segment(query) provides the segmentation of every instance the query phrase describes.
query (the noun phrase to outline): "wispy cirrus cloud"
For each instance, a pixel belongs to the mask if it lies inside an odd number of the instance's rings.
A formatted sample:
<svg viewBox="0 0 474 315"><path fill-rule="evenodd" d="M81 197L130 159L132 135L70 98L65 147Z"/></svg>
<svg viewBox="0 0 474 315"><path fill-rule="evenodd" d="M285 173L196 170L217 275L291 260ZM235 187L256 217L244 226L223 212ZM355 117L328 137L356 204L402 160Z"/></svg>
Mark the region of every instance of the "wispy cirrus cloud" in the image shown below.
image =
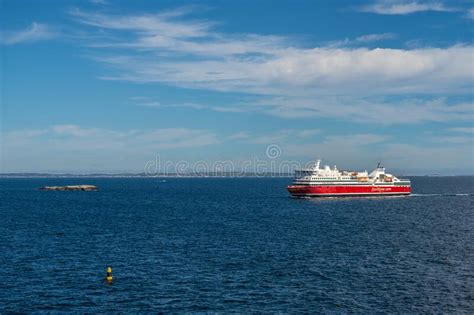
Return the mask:
<svg viewBox="0 0 474 315"><path fill-rule="evenodd" d="M430 98L426 99L406 98L392 100L376 97L324 96L316 98L309 97L281 96L273 97L258 97L250 98L243 102L232 103L218 106L214 105L188 103L174 104L163 104L157 101L147 101L136 105L159 109L170 108L187 108L195 110L206 110L220 112L249 113L262 113L274 116L293 119L319 117L343 120L360 123L370 123L379 125L402 124L412 124L428 122L471 121L474 117L474 105L471 101L461 102L448 102L446 98Z"/></svg>
<svg viewBox="0 0 474 315"><path fill-rule="evenodd" d="M226 106L219 106L197 103L188 102L178 103L163 103L159 101L155 100L151 98L143 98L139 99L131 100L137 106L153 108L161 109L170 108L186 108L198 110L209 110L219 112L245 112L249 110L245 106L241 106L238 104L231 105L227 104Z"/></svg>
<svg viewBox="0 0 474 315"><path fill-rule="evenodd" d="M213 24L205 21L181 21L176 19L190 13L194 7L181 7L173 10L169 10L154 14L133 15L129 16L125 15L108 15L86 12L76 8L69 12L78 22L95 27L114 30L120 30L138 32L143 36L144 42L148 42L148 45L153 45L153 39L156 39L156 44L160 44L158 39L194 38L208 35L210 29ZM140 46L137 41L134 46ZM163 45L168 44L164 40Z"/></svg>
<svg viewBox="0 0 474 315"><path fill-rule="evenodd" d="M24 43L35 42L44 40L48 40L58 36L57 32L53 30L51 26L44 24L33 22L30 26L25 29L17 30L13 30L3 31L0 33L1 43L5 45L10 45Z"/></svg>
<svg viewBox="0 0 474 315"><path fill-rule="evenodd" d="M59 148L70 148L76 150L101 150L118 149L135 150L137 146L142 148L155 149L186 148L203 146L213 144L218 142L217 137L215 134L207 130L183 128L168 128L144 130L134 129L124 131L92 127L87 127L71 124L65 124L61 125L54 125L44 129L30 130L19 130L8 132L2 134L6 144L13 146L18 146L18 143L25 143L25 141L40 140L46 143L57 143Z"/></svg>
<svg viewBox="0 0 474 315"><path fill-rule="evenodd" d="M330 41L327 45L327 47L331 47L333 48L365 45L365 44L378 42L397 38L397 34L393 33L375 33L373 34L368 34L359 36L354 39L347 38L343 40Z"/></svg>
<svg viewBox="0 0 474 315"><path fill-rule="evenodd" d="M474 117L474 104L471 102L448 103L445 98L439 98L423 100L415 98L410 98L398 99L394 101L389 101L383 98L326 97L318 99L308 98L280 97L264 99L259 100L257 105L263 111L276 116L289 118L318 117L324 117L336 119L347 120L354 122L380 124L411 124L425 122L438 122L472 120Z"/></svg>
<svg viewBox="0 0 474 315"><path fill-rule="evenodd" d="M134 15L130 16L116 15L108 15L87 12L77 9L69 12L79 23L108 30L128 32L135 36L130 40L93 43L98 47L118 48L152 52L161 54L165 52L199 56L218 57L257 53L268 54L273 53L277 50L286 48L284 43L288 40L279 36L251 34L221 34L212 30L217 23L202 20L182 19L196 9L192 6L187 6L152 14Z"/></svg>
<svg viewBox="0 0 474 315"><path fill-rule="evenodd" d="M447 7L444 3L437 1L424 1L402 0L379 0L369 5L363 6L359 8L359 11L364 12L387 15L403 15L426 11L430 11L447 12L457 11L457 8Z"/></svg>
<svg viewBox="0 0 474 315"><path fill-rule="evenodd" d="M299 141L303 141L310 140L314 137L319 135L323 132L319 129L288 129L284 130L279 130L271 132L264 134L257 134L246 131L243 131L233 134L225 139L229 141L235 140L244 141L248 143L255 144L261 144L266 145Z"/></svg>

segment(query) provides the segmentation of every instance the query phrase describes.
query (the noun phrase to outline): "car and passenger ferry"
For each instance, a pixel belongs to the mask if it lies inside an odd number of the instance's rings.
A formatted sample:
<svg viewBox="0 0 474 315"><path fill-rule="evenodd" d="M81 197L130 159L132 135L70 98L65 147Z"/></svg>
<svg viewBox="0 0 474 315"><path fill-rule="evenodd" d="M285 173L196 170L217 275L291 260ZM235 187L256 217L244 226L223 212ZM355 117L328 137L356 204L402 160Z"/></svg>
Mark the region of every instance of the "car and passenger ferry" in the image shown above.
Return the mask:
<svg viewBox="0 0 474 315"><path fill-rule="evenodd" d="M391 174L385 173L385 168L379 165L370 173L366 171L361 172L353 171L338 170L336 166L332 169L326 165L320 169L321 160L317 160L311 168L295 170L295 179L292 185L286 188L293 197L326 197L349 196L385 196L408 195L411 193L411 184L409 179L399 179Z"/></svg>

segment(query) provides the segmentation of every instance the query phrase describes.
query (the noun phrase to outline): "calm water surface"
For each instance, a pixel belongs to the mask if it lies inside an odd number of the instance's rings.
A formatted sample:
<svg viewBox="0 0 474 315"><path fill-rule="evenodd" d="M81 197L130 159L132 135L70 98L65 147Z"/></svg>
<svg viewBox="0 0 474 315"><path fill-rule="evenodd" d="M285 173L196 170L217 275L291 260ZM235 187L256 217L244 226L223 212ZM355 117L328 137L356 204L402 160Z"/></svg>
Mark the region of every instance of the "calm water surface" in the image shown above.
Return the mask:
<svg viewBox="0 0 474 315"><path fill-rule="evenodd" d="M169 179L165 182L155 179L0 179L0 312L48 312L52 311L97 312L122 311L207 312L371 312L443 312L474 313L474 177L452 177L440 178L412 177L415 196L380 199L332 199L300 200L288 198L285 187L292 179ZM46 192L37 190L41 185L93 184L101 187L99 192ZM112 285L104 283L106 265L113 266L114 281Z"/></svg>

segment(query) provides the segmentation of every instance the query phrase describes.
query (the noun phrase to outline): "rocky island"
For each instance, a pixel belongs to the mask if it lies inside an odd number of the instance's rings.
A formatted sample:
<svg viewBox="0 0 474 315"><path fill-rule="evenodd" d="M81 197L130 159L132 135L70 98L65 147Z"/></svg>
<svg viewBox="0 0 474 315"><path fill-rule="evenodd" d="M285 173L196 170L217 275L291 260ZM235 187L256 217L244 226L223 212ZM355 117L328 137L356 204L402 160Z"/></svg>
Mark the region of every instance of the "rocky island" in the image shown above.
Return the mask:
<svg viewBox="0 0 474 315"><path fill-rule="evenodd" d="M49 191L97 191L99 187L92 185L69 185L65 186L44 186L40 188L40 190Z"/></svg>

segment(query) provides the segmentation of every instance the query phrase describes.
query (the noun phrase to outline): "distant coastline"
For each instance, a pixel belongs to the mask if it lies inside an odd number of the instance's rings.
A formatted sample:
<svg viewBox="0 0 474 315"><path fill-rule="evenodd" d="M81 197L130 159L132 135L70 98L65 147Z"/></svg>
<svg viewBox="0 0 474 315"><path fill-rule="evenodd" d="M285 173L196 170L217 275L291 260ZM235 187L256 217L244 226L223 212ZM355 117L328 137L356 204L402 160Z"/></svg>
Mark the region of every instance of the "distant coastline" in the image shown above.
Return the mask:
<svg viewBox="0 0 474 315"><path fill-rule="evenodd" d="M259 174L255 173L218 173L214 172L212 173L197 173L199 174L191 173L179 174L175 173L171 174L166 174L148 175L144 173L128 173L106 174L90 173L92 174L82 174L64 173L60 174L38 173L1 173L0 178L212 178L243 178L250 177L248 178L263 177L293 177L293 173L263 173Z"/></svg>
<svg viewBox="0 0 474 315"><path fill-rule="evenodd" d="M210 173L201 173L195 174L191 173L181 174L166 174L148 175L144 173L115 173L111 174L103 173L89 173L85 174L63 173L54 174L50 173L0 173L0 178L253 178L257 177L270 178L289 178L293 177L293 173L259 173L261 174L253 173L225 173L214 172ZM436 174L415 175L415 174L402 174L399 176L416 177L472 177L474 174L461 175L455 174L448 175Z"/></svg>

